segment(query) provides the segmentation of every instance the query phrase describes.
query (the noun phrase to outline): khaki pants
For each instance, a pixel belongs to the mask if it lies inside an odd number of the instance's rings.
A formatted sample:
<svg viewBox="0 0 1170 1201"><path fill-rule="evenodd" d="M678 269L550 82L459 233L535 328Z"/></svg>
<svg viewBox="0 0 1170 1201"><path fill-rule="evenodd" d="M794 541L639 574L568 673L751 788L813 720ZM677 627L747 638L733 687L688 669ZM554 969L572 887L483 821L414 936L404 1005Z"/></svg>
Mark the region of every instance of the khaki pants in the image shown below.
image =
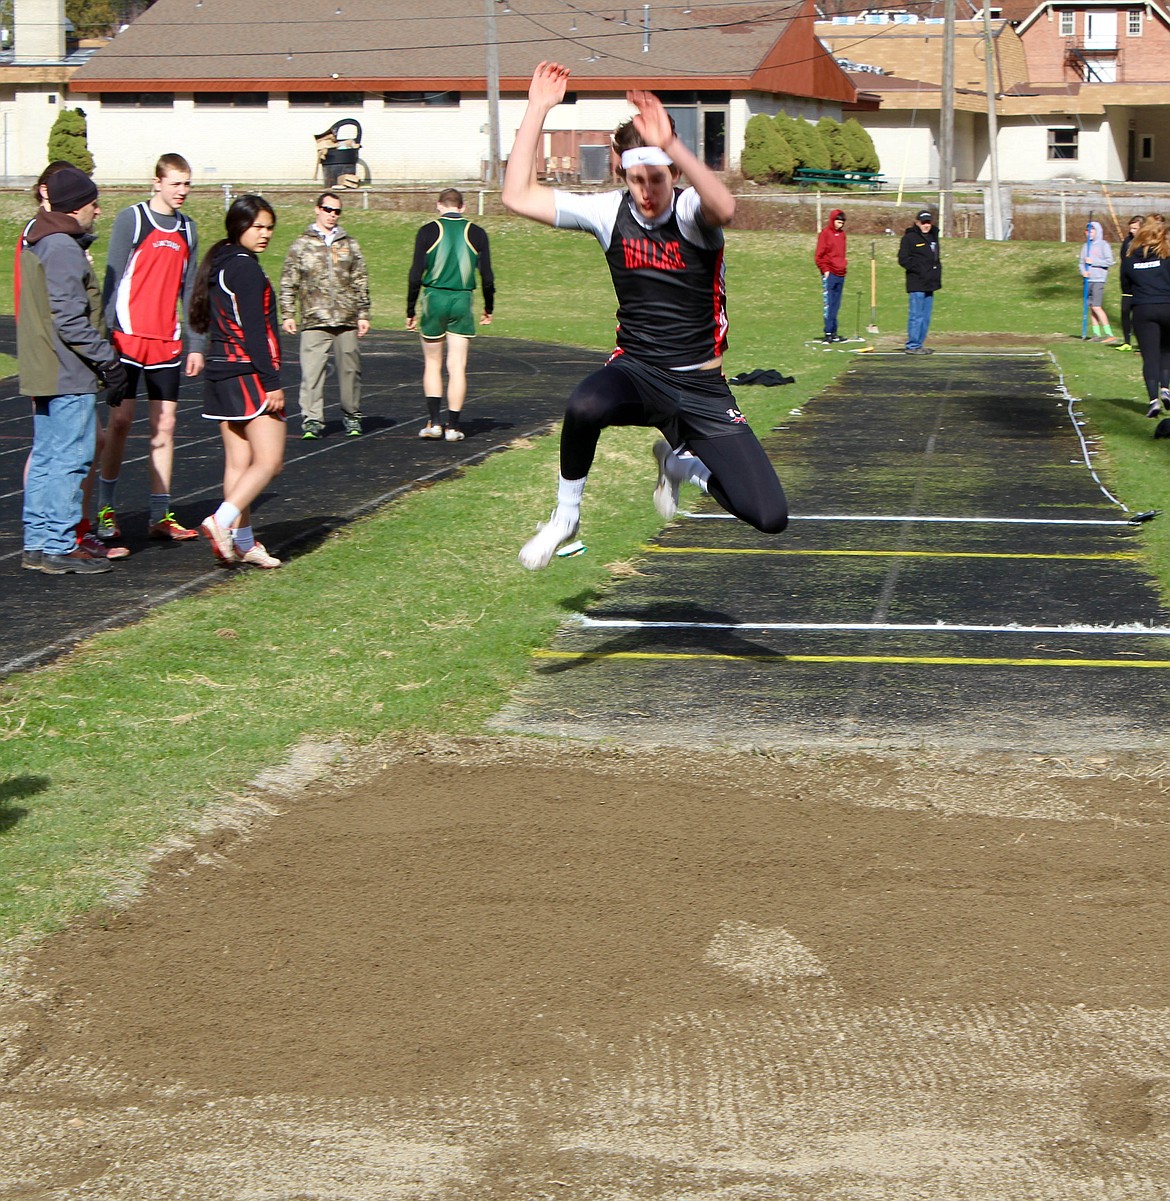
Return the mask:
<svg viewBox="0 0 1170 1201"><path fill-rule="evenodd" d="M299 406L302 420L324 423L324 385L329 353L333 350L338 375L341 409L347 417L361 417L361 369L358 334L355 328L322 328L302 330L300 334L300 358L301 380L299 395Z"/></svg>

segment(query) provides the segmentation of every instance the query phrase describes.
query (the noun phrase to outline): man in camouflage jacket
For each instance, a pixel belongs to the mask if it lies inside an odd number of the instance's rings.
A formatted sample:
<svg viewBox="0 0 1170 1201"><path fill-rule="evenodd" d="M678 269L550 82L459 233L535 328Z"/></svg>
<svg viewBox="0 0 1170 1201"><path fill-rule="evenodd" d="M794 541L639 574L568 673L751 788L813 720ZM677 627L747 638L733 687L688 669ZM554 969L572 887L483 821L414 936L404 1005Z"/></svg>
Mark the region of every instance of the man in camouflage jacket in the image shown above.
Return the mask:
<svg viewBox="0 0 1170 1201"><path fill-rule="evenodd" d="M289 334L298 332L297 312L299 308L301 382L299 396L303 439L317 439L324 433L324 382L329 352L333 351L337 367L344 432L348 437L361 434L361 366L358 340L368 333L370 304L367 269L359 244L338 224L343 204L334 192L325 192L315 201L315 221L292 243L283 265L280 289L282 328Z"/></svg>

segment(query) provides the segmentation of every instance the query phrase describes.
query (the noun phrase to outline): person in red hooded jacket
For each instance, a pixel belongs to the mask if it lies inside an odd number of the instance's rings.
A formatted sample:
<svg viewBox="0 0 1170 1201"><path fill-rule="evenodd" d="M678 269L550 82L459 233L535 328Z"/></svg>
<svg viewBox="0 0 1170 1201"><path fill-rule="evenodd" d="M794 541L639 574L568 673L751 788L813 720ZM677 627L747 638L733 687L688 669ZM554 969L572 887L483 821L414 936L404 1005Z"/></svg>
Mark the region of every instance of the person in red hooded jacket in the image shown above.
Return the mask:
<svg viewBox="0 0 1170 1201"><path fill-rule="evenodd" d="M823 292L823 341L827 343L846 341L838 332L838 315L841 303L847 267L845 223L845 213L839 209L833 209L826 224L819 234L815 250L814 261L822 276Z"/></svg>

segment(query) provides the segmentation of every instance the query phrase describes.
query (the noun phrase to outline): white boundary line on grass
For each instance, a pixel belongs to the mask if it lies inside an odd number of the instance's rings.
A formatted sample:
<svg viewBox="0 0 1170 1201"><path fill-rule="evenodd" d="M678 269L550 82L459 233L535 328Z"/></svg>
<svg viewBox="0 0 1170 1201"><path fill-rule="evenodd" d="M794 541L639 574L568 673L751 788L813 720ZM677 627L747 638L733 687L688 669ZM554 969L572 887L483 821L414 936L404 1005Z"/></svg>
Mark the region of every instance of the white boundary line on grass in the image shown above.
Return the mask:
<svg viewBox="0 0 1170 1201"><path fill-rule="evenodd" d="M1145 626L1135 623L1114 626L1082 625L1031 626L1011 624L995 625L934 623L798 622L718 622L591 618L585 615L576 615L573 623L589 629L655 629L753 631L767 632L800 631L958 634L968 633L989 633L1093 636L1098 635L1147 636L1170 637L1170 626Z"/></svg>
<svg viewBox="0 0 1170 1201"><path fill-rule="evenodd" d="M1129 527L1133 523L1126 519L1063 519L921 515L791 514L789 521L800 521L898 523L975 524L996 524L1042 526L1092 526ZM694 520L740 520L733 515L728 513L698 513L687 510L680 510L679 515Z"/></svg>

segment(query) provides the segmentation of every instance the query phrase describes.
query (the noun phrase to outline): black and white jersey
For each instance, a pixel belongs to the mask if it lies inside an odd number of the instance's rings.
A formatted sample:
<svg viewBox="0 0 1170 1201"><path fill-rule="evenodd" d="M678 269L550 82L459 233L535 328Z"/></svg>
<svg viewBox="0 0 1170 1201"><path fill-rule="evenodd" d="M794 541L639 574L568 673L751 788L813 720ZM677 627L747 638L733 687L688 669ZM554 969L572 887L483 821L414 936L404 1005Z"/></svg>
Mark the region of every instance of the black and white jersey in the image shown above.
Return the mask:
<svg viewBox="0 0 1170 1201"><path fill-rule="evenodd" d="M605 250L618 302L617 349L651 365L674 370L694 368L724 353L728 341L724 273L724 242L722 230L702 223L699 197L693 188L676 189L670 212L649 225L639 216L627 191L585 195L555 190L557 228L584 230L593 234Z"/></svg>

